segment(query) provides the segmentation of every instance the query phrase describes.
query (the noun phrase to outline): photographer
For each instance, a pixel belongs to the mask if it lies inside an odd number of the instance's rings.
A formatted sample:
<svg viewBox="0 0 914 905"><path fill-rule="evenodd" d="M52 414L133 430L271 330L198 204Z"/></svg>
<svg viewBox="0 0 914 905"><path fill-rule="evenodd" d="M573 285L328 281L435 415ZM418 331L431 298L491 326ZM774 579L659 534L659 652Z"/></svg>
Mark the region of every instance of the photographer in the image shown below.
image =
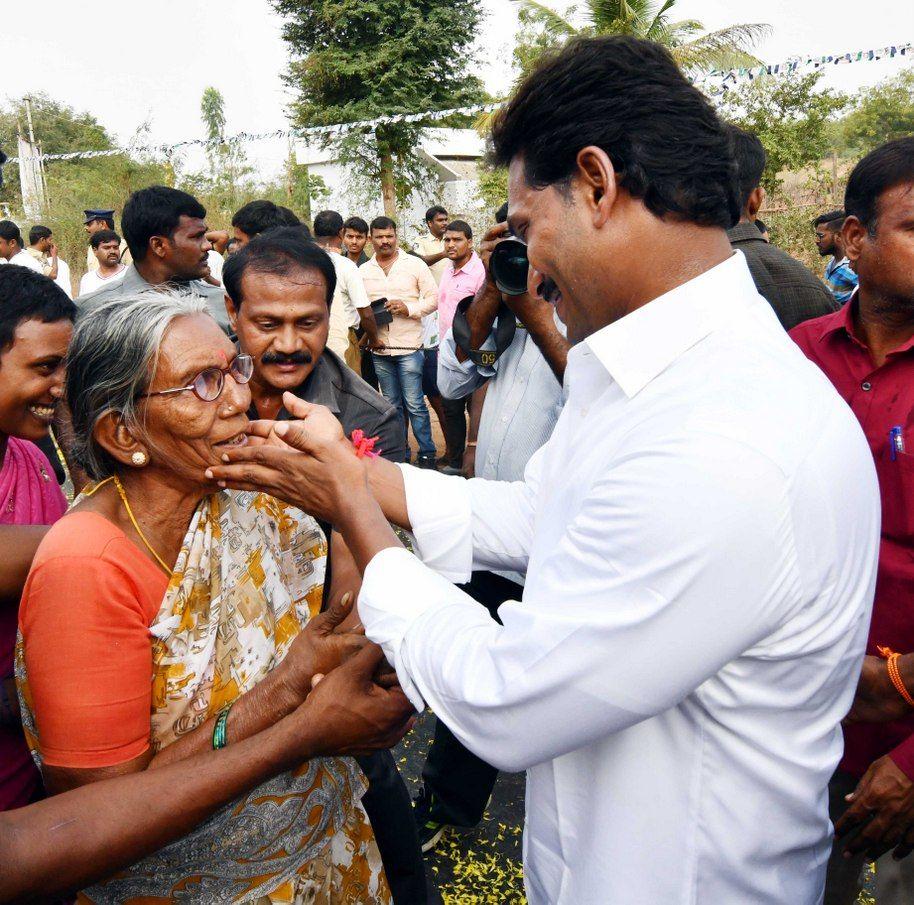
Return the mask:
<svg viewBox="0 0 914 905"><path fill-rule="evenodd" d="M478 364L455 342L453 329L442 336L439 353L438 387L446 399L462 399L480 388L486 388L477 441L469 440L464 458L465 474L500 481L521 481L529 458L551 435L563 403L562 383L569 344L556 322L553 306L532 292L504 296L496 286L488 265L494 247L508 235L506 203L496 214L497 225L486 234L478 250L486 269L486 278L468 308L456 314L468 327L471 349L497 349L496 317L514 316L516 323L513 339L491 365ZM435 847L446 825L473 826L480 821L497 777L497 770L464 747L441 721L437 722L433 743L422 772L423 787L413 804L424 852ZM484 606L497 621L497 608L508 599L521 600L525 575L518 572L475 571L463 590Z"/></svg>

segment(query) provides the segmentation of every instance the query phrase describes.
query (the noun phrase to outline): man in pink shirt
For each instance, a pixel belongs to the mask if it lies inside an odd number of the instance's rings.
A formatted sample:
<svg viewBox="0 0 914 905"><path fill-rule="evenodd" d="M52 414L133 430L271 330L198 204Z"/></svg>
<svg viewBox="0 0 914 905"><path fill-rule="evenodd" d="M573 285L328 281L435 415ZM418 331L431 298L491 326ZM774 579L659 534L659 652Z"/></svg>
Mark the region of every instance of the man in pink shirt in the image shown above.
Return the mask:
<svg viewBox="0 0 914 905"><path fill-rule="evenodd" d="M472 231L469 225L461 220L454 220L447 226L443 237L445 254L449 262L443 273L439 284L438 297L439 336L443 338L451 328L458 303L468 296L473 296L486 279L485 268L479 256L472 248ZM466 414L471 396L455 399L449 399L442 395L442 401L445 417L444 428L448 449L454 456L445 469L445 473L460 473L466 444Z"/></svg>

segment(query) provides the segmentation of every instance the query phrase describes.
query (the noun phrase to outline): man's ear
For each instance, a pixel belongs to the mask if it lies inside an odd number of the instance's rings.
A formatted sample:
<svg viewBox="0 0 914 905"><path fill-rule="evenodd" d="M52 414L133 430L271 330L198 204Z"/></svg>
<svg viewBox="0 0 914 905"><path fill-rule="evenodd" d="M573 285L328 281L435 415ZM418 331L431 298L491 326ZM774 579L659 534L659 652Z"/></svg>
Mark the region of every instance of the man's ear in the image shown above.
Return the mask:
<svg viewBox="0 0 914 905"><path fill-rule="evenodd" d="M754 221L765 200L766 193L763 187L757 186L750 194L747 204L747 213L749 221Z"/></svg>
<svg viewBox="0 0 914 905"><path fill-rule="evenodd" d="M171 243L167 237L161 236L152 236L149 240L148 247L150 252L161 260L167 256Z"/></svg>
<svg viewBox="0 0 914 905"><path fill-rule="evenodd" d="M616 200L618 193L615 171L610 158L603 149L591 145L580 150L576 156L577 170L575 176L585 202L591 210L594 224L598 228L605 223Z"/></svg>
<svg viewBox="0 0 914 905"><path fill-rule="evenodd" d="M859 259L863 246L869 237L869 231L856 216L848 216L839 235L844 248L844 254L853 263Z"/></svg>
<svg viewBox="0 0 914 905"><path fill-rule="evenodd" d="M230 325L232 332L237 333L237 325L238 310L230 297L226 293L224 297L224 302Z"/></svg>
<svg viewBox="0 0 914 905"><path fill-rule="evenodd" d="M93 429L93 436L95 440L110 456L123 465L133 466L132 457L135 453L144 453L147 463L150 457L148 448L132 435L124 423L120 413L115 411L108 411L99 418Z"/></svg>

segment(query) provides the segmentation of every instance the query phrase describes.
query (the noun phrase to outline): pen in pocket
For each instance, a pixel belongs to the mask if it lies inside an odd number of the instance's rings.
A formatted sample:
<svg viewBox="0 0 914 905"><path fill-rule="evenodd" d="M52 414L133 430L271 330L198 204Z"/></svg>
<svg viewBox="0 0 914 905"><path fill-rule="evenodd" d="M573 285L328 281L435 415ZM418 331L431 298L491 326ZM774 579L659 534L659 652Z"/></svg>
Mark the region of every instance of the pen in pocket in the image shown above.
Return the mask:
<svg viewBox="0 0 914 905"><path fill-rule="evenodd" d="M892 461L896 461L898 453L905 453L905 446L903 434L903 430L901 425L895 425L889 432L889 439L890 457Z"/></svg>

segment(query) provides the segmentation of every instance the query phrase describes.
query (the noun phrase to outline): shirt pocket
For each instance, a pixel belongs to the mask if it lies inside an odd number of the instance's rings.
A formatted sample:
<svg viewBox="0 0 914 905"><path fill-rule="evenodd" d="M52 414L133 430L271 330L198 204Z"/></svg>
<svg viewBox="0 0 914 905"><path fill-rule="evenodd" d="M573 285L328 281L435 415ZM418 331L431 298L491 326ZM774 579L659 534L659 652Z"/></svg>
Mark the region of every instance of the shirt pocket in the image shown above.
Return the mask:
<svg viewBox="0 0 914 905"><path fill-rule="evenodd" d="M884 536L901 543L914 544L914 455L911 451L914 446L914 432L908 431L905 437L906 452L897 451L893 461L887 442L879 458L879 479L882 514L882 532Z"/></svg>

